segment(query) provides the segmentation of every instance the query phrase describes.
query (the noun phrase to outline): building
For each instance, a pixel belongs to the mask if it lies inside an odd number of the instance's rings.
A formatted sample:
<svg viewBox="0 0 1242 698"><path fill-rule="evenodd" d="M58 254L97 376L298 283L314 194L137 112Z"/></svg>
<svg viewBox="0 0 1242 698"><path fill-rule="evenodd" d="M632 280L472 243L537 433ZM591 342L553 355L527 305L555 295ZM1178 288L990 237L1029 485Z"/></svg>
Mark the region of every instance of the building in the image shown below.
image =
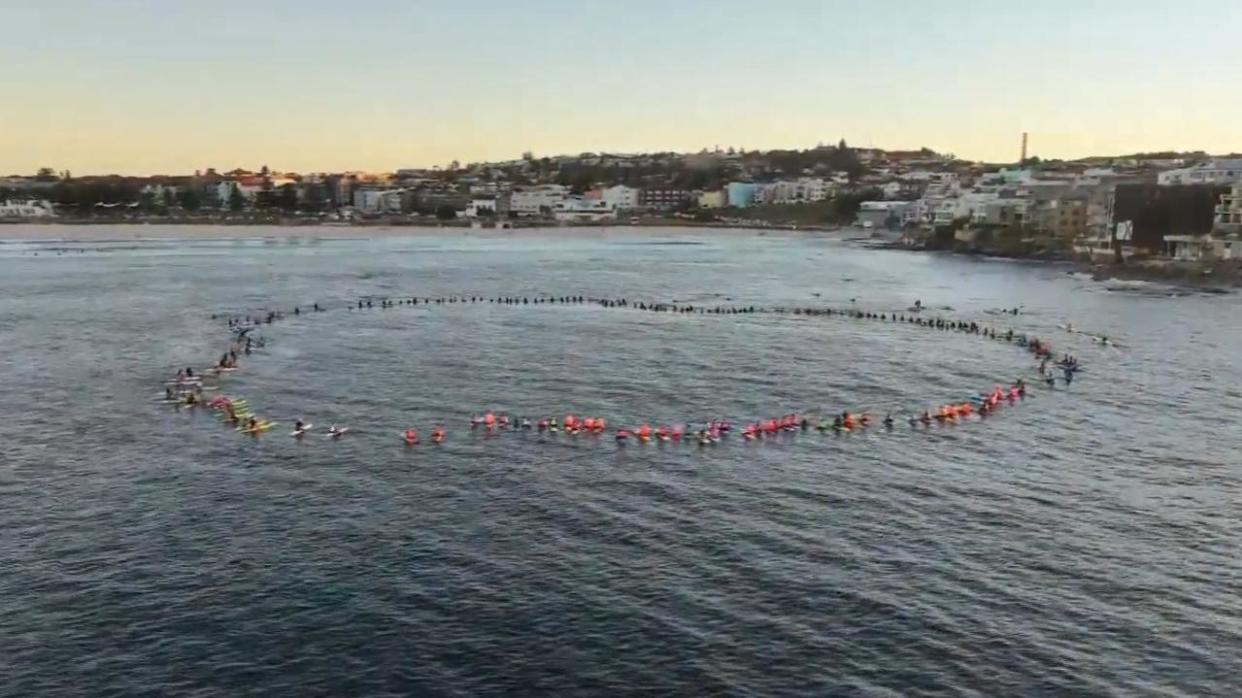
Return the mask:
<svg viewBox="0 0 1242 698"><path fill-rule="evenodd" d="M744 208L753 204L758 190L758 186L750 182L730 182L726 187L726 191L727 205L731 207Z"/></svg>
<svg viewBox="0 0 1242 698"><path fill-rule="evenodd" d="M1219 233L1237 234L1242 232L1242 182L1234 185L1231 191L1220 196L1219 203L1215 209L1214 230Z"/></svg>
<svg viewBox="0 0 1242 698"><path fill-rule="evenodd" d="M826 200L837 186L821 178L806 177L795 179L781 180L758 186L753 201L757 203L786 204L803 203Z"/></svg>
<svg viewBox="0 0 1242 698"><path fill-rule="evenodd" d="M884 229L895 230L917 222L918 207L915 202L899 201L865 201L860 204L860 209L857 215L856 224L867 229Z"/></svg>
<svg viewBox="0 0 1242 698"><path fill-rule="evenodd" d="M518 188L512 192L510 200L510 209L515 216L526 217L532 217L549 216L556 210L556 205L565 199L568 192L566 186L555 184L547 184L530 187Z"/></svg>
<svg viewBox="0 0 1242 698"><path fill-rule="evenodd" d="M1215 238L1209 235L1165 235L1164 240L1166 254L1175 260L1182 261L1204 261L1233 259L1235 253L1234 248L1237 241L1239 249L1242 253L1242 242L1229 239Z"/></svg>
<svg viewBox="0 0 1242 698"><path fill-rule="evenodd" d="M1175 169L1162 172L1157 175L1157 183L1162 186L1203 184L1231 186L1236 183L1242 182L1242 159L1230 159L1226 160L1215 160L1195 165L1187 168Z"/></svg>
<svg viewBox="0 0 1242 698"><path fill-rule="evenodd" d="M640 202L640 189L623 185L616 185L602 190L601 199L609 206L618 211L625 211L639 208Z"/></svg>
<svg viewBox="0 0 1242 698"><path fill-rule="evenodd" d="M562 199L555 204L553 210L553 217L560 222L596 222L616 219L616 209L603 200L588 199L583 197L569 197Z"/></svg>
<svg viewBox="0 0 1242 698"><path fill-rule="evenodd" d="M1031 207L1031 201L1021 198L1001 197L983 203L971 212L971 224L979 226L999 227L1013 229L1021 229L1028 225L1028 212Z"/></svg>
<svg viewBox="0 0 1242 698"><path fill-rule="evenodd" d="M1118 184L1115 188L1112 225L1129 223L1134 247L1152 252L1167 250L1165 235L1204 236L1213 230L1221 196L1232 191L1223 187L1207 185Z"/></svg>
<svg viewBox="0 0 1242 698"><path fill-rule="evenodd" d="M683 208L689 205L694 199L693 193L688 190L672 188L649 188L642 191L640 197L640 207L652 210L674 210Z"/></svg>
<svg viewBox="0 0 1242 698"><path fill-rule="evenodd" d="M373 215L392 214L400 214L402 210L402 201L405 190L400 189L369 187L361 187L354 190L353 195L353 208L360 213Z"/></svg>
<svg viewBox="0 0 1242 698"><path fill-rule="evenodd" d="M707 209L724 207L728 201L726 192L722 190L706 191L701 193L698 197L698 207Z"/></svg>
<svg viewBox="0 0 1242 698"><path fill-rule="evenodd" d="M1061 197L1043 199L1030 200L1026 213L1026 227L1064 239L1079 239L1087 234L1087 204L1086 199Z"/></svg>
<svg viewBox="0 0 1242 698"><path fill-rule="evenodd" d="M0 201L0 219L13 219L48 218L55 215L51 203L45 200L13 200L9 201Z"/></svg>
<svg viewBox="0 0 1242 698"><path fill-rule="evenodd" d="M510 211L510 202L508 196L494 196L490 197L474 197L466 207L464 214L466 218L502 218L507 217Z"/></svg>

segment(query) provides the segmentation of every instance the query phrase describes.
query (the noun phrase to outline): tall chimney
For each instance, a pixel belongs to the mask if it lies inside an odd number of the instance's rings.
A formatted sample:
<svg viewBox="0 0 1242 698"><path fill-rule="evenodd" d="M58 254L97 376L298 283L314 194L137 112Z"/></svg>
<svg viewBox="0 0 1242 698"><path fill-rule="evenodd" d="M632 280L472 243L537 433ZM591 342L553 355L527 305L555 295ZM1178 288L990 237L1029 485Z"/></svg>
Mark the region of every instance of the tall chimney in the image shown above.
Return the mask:
<svg viewBox="0 0 1242 698"><path fill-rule="evenodd" d="M1027 160L1028 146L1028 135L1027 131L1022 133L1021 149L1021 153L1020 164L1025 162Z"/></svg>

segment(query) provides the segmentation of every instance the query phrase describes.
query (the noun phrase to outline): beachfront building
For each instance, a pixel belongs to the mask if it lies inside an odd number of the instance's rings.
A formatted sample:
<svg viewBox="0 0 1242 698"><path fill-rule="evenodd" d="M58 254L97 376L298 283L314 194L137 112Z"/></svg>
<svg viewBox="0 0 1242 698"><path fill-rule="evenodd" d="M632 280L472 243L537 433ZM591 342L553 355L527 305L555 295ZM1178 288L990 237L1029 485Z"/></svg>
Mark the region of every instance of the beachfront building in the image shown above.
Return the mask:
<svg viewBox="0 0 1242 698"><path fill-rule="evenodd" d="M1164 240L1167 255L1177 261L1189 261L1194 262L1233 259L1235 254L1235 242L1239 249L1242 254L1242 242L1229 239L1216 238L1210 235L1165 235Z"/></svg>
<svg viewBox="0 0 1242 698"><path fill-rule="evenodd" d="M466 205L464 216L471 219L480 218L503 218L508 216L510 209L510 202L508 196L500 195L498 196L476 196Z"/></svg>
<svg viewBox="0 0 1242 698"><path fill-rule="evenodd" d="M625 211L639 208L640 202L640 189L623 185L616 185L600 190L600 199L616 211Z"/></svg>
<svg viewBox="0 0 1242 698"><path fill-rule="evenodd" d="M727 205L731 207L744 208L753 204L758 190L758 185L750 182L730 182L726 187Z"/></svg>
<svg viewBox="0 0 1242 698"><path fill-rule="evenodd" d="M721 208L727 205L728 200L727 193L723 190L717 190L715 191L705 191L700 194L698 198L698 207L706 209Z"/></svg>
<svg viewBox="0 0 1242 698"><path fill-rule="evenodd" d="M1231 192L1220 195L1220 202L1215 209L1214 230L1220 233L1235 234L1242 233L1242 181L1232 187Z"/></svg>
<svg viewBox="0 0 1242 698"><path fill-rule="evenodd" d="M1030 228L1059 238L1073 240L1085 236L1087 232L1087 202L1085 198L1063 197L1035 198L1030 201L1026 213L1026 225Z"/></svg>
<svg viewBox="0 0 1242 698"><path fill-rule="evenodd" d="M363 187L353 190L353 208L360 213L369 215L398 214L402 212L402 204L404 189L400 189L369 187Z"/></svg>
<svg viewBox="0 0 1242 698"><path fill-rule="evenodd" d="M884 229L895 230L918 222L919 209L916 202L910 201L867 201L861 203L856 219L856 225L866 229Z"/></svg>
<svg viewBox="0 0 1242 698"><path fill-rule="evenodd" d="M547 184L513 189L510 200L510 209L515 216L526 217L535 217L552 215L558 203L566 198L568 191L567 187L557 184Z"/></svg>
<svg viewBox="0 0 1242 698"><path fill-rule="evenodd" d="M1227 159L1205 162L1186 168L1168 170L1157 174L1157 183L1162 186L1202 184L1209 184L1229 186L1242 181L1242 159Z"/></svg>
<svg viewBox="0 0 1242 698"><path fill-rule="evenodd" d="M692 192L684 189L670 188L648 188L643 190L640 195L640 207L652 210L674 210L684 208L694 201L694 196Z"/></svg>
<svg viewBox="0 0 1242 698"><path fill-rule="evenodd" d="M14 200L10 201L0 201L0 219L29 219L48 218L55 215L51 203L45 200Z"/></svg>
<svg viewBox="0 0 1242 698"><path fill-rule="evenodd" d="M575 223L598 222L616 219L616 209L610 206L603 199L590 199L583 197L566 197L554 204L552 216L559 222Z"/></svg>
<svg viewBox="0 0 1242 698"><path fill-rule="evenodd" d="M758 185L753 199L753 203L778 204L792 204L826 200L836 186L821 178L809 177L803 177L797 179L779 180L766 184Z"/></svg>

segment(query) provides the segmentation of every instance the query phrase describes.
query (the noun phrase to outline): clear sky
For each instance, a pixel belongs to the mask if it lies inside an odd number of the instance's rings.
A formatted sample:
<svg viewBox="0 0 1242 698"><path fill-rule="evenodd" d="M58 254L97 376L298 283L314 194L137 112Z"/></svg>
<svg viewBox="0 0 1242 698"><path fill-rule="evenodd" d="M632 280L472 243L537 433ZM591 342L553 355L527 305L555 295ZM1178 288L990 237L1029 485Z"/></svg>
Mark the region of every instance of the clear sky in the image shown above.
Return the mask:
<svg viewBox="0 0 1242 698"><path fill-rule="evenodd" d="M239 166L294 170L387 169L516 157L525 149L544 154L588 151L697 150L703 147L809 147L820 141L902 148L925 146L967 158L1016 160L1021 131L1031 132L1031 153L1051 158L1166 149L1242 151L1242 0L819 0L362 0L0 0L0 173L28 173L41 166L87 173L170 173Z"/></svg>

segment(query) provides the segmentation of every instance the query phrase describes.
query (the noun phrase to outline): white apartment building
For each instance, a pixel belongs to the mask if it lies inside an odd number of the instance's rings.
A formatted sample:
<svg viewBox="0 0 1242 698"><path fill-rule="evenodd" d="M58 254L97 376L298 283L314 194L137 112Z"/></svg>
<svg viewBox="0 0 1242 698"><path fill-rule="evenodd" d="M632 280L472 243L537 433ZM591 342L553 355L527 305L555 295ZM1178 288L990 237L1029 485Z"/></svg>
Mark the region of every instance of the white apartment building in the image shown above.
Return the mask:
<svg viewBox="0 0 1242 698"><path fill-rule="evenodd" d="M555 210L557 204L565 199L568 191L565 186L556 184L549 184L516 189L512 192L510 200L510 209L516 216L532 217L541 215L545 212L551 212Z"/></svg>
<svg viewBox="0 0 1242 698"><path fill-rule="evenodd" d="M353 206L359 213L371 214L401 213L402 207L401 203L404 190L400 189L391 189L363 187L355 190L353 194Z"/></svg>
<svg viewBox="0 0 1242 698"><path fill-rule="evenodd" d="M601 195L601 200L610 207L618 211L634 209L638 208L640 204L640 190L636 188L623 185L616 185L602 190Z"/></svg>
<svg viewBox="0 0 1242 698"><path fill-rule="evenodd" d="M14 200L10 201L0 201L0 219L7 218L45 218L54 216L52 205L47 200Z"/></svg>
<svg viewBox="0 0 1242 698"><path fill-rule="evenodd" d="M1217 232L1234 234L1242 232L1242 182L1235 183L1230 193L1224 194L1220 197L1220 203L1215 209L1214 227Z"/></svg>
<svg viewBox="0 0 1242 698"><path fill-rule="evenodd" d="M1157 175L1158 184L1164 186L1198 184L1231 185L1242 181L1242 159L1216 160L1195 165L1187 168L1175 169L1162 172Z"/></svg>
<svg viewBox="0 0 1242 698"><path fill-rule="evenodd" d="M589 222L615 219L617 209L600 199L587 199L580 197L568 197L559 201L554 205L553 216L559 222Z"/></svg>

